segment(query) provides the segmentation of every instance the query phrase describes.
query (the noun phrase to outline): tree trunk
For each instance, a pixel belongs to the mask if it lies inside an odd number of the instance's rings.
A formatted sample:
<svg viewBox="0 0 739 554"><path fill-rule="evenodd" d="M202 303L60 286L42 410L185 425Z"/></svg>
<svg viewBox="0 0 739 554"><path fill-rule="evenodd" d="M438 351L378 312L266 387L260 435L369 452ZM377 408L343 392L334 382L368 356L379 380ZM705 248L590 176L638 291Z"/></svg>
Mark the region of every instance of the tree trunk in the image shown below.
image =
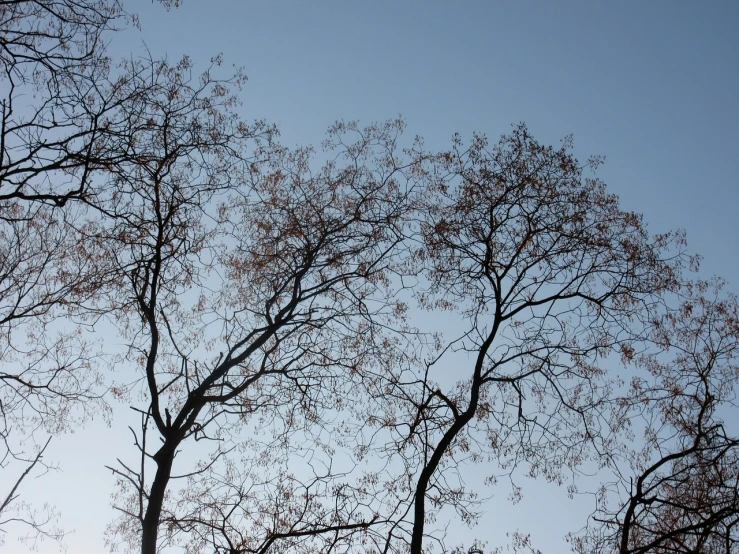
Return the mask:
<svg viewBox="0 0 739 554"><path fill-rule="evenodd" d="M156 554L157 546L158 530L164 497L171 474L173 461L176 450L176 444L166 444L153 456L157 464L157 469L150 493L146 511L143 522L142 535L142 554Z"/></svg>

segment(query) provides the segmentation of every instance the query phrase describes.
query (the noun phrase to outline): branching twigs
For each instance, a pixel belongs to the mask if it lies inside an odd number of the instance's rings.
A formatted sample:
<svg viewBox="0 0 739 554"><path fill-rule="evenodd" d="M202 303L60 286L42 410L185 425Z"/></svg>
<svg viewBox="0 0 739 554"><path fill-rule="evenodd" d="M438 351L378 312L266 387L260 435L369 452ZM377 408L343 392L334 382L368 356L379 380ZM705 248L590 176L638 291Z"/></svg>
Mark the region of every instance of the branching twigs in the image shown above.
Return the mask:
<svg viewBox="0 0 739 554"><path fill-rule="evenodd" d="M620 401L621 411L639 415L636 428L643 427L645 446L631 451L627 460L631 466L621 468L620 479L613 485L615 497L602 497L591 526L573 542L578 551L629 554L653 552L699 552L731 554L739 543L735 527L739 514L739 439L723 419L735 406L739 345L739 311L735 297L722 291L722 282L687 283L681 305L653 321L649 338L653 348L633 360L645 371L634 377L628 394Z"/></svg>

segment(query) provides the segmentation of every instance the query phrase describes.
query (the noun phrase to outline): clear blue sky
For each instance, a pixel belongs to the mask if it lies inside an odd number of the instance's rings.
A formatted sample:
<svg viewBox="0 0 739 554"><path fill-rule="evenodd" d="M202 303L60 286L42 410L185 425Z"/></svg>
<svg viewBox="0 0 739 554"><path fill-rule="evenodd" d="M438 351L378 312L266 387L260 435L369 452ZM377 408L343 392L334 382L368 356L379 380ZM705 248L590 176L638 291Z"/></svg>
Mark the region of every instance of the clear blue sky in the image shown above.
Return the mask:
<svg viewBox="0 0 739 554"><path fill-rule="evenodd" d="M704 272L726 276L732 290L739 291L739 237L737 221L739 158L739 2L606 2L568 1L548 2L336 1L288 2L225 0L184 0L182 8L169 12L147 0L125 3L141 16L142 33L124 32L111 44L115 52L141 53L143 40L154 56L190 54L202 69L212 56L223 51L225 62L244 66L250 79L243 93L244 117L264 118L279 125L287 144L319 143L327 126L340 117L368 122L404 115L410 135L423 135L430 147L445 147L454 132L481 131L495 138L523 120L540 141L555 143L565 134L573 134L578 155L604 154L607 162L598 173L628 209L643 212L652 232L681 228L687 229L690 249L704 255ZM70 554L103 553L102 536L113 478L101 466L132 447L124 425L118 422L109 431L99 425L76 433L67 444L58 439L50 456L56 456L65 472L39 481L64 513L63 525L77 530L68 540ZM524 519L533 520L531 531L550 552L565 552L567 547L556 539L565 533L569 508L563 491L550 499L550 489L535 492ZM506 506L504 492L491 505L485 524L505 525ZM112 446L99 456L80 456L91 436ZM9 541L8 552L24 552L24 548ZM57 552L56 546L43 544L40 552Z"/></svg>

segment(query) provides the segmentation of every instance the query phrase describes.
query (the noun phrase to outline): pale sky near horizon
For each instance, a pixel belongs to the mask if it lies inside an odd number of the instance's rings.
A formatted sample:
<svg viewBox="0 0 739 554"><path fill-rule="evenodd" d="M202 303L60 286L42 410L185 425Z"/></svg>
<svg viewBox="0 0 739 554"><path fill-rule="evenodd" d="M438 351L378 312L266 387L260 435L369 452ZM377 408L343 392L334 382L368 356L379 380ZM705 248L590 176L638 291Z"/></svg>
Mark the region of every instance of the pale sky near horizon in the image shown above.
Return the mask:
<svg viewBox="0 0 739 554"><path fill-rule="evenodd" d="M338 118L368 123L404 115L410 136L423 135L429 148L444 148L455 131L466 137L477 130L495 139L522 120L539 141L556 145L563 136L573 133L576 153L583 159L595 154L607 157L598 174L627 209L643 213L651 233L680 228L687 230L689 250L703 255L703 276L719 275L727 279L731 291L739 292L739 236L736 212L739 201L739 2L636 1L612 2L565 1L551 2L288 1L184 0L181 7L169 12L148 0L123 1L127 9L140 15L142 32L127 31L114 38L110 48L116 55L142 54L144 42L155 58L166 54L173 60L188 53L202 70L210 58L222 51L225 63L243 66L250 80L243 89L243 117L263 118L278 125L286 144L319 144L327 127ZM47 499L62 511L61 526L75 531L66 539L69 554L104 553L103 530L112 516L109 499L114 479L103 466L132 451L131 437L126 428L130 415L120 415L109 429L99 421L52 442L47 459L58 461L62 471L30 482L23 494L35 503ZM512 509L506 502L507 492L496 493L477 532L521 530L532 533L534 544L547 554L569 551L561 536L583 525L583 504L567 500L565 491L543 486L532 490L529 500ZM2 551L12 554L28 551L10 536ZM56 544L46 541L38 546L42 554L58 552ZM118 404L115 414L129 412Z"/></svg>

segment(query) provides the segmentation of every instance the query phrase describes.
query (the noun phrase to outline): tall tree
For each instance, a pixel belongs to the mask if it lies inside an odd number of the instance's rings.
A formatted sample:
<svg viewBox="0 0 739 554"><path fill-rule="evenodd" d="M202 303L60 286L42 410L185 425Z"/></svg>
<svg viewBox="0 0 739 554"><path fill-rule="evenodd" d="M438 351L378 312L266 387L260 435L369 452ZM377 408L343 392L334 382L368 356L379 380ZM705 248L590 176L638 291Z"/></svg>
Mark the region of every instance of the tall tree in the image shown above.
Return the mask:
<svg viewBox="0 0 739 554"><path fill-rule="evenodd" d="M439 354L427 363L411 402L405 401L404 418L394 417L398 449L410 470L413 504L409 542L412 554L422 554L427 523L443 508L454 507L465 521L477 521L475 495L467 491L461 473L462 464L485 461L490 482L523 466L528 476L560 484L595 452L612 449L612 435L603 420L612 390L607 354L636 340L632 329L660 304L661 295L679 285L683 260L681 235L648 236L639 215L621 210L616 199L598 179L583 176L583 169L598 163L595 159L583 168L572 154L569 138L557 149L539 144L522 124L492 146L484 136L476 136L468 147L457 137L451 150L441 154L420 225L422 245L417 254L425 280L415 294L425 309L444 312L451 321L452 336L441 340ZM520 497L520 488L513 484L512 500Z"/></svg>
<svg viewBox="0 0 739 554"><path fill-rule="evenodd" d="M50 514L38 514L19 498L22 483L32 471L44 466L47 437L79 423L87 414L102 407L103 385L95 367L98 353L80 331L94 320L81 318L94 315L93 297L106 278L104 265L92 257L91 245L80 232L92 214L99 218L95 177L126 153L118 138L118 129L127 125L129 116L121 111L121 81L111 75L111 64L105 48L109 33L136 19L125 13L117 0L0 0L0 280L0 461L7 487L0 502L0 527L20 522L29 524L31 531L61 536L43 521L50 521Z"/></svg>
<svg viewBox="0 0 739 554"><path fill-rule="evenodd" d="M39 533L59 538L61 532L52 527L53 513L39 513L19 498L22 480L45 463L43 455L49 442L43 435L56 432L78 419L71 416L92 408L100 401L96 375L91 366L94 354L75 332L52 325L61 312L74 313L91 291L92 262L80 250L70 222L78 217L76 210L56 210L71 198L82 198L89 184L95 158L99 153L91 149L98 131L98 106L91 111L87 96L105 76L104 33L113 29L123 15L118 1L0 1L0 208L0 437L2 441L0 462L7 485L0 507L0 528L15 523L26 523L32 538Z"/></svg>
<svg viewBox="0 0 739 554"><path fill-rule="evenodd" d="M131 65L132 80L146 79L146 95L125 105L130 119L127 158L111 168L109 199L97 201L112 223L88 228L118 275L108 297L115 323L129 341L129 360L139 368L147 406L140 408L142 427L135 435L141 458L136 466L122 462L115 470L124 485L118 506L123 515L116 529L127 541L146 554L157 550L162 522L170 533L196 527L193 518L178 518L176 506L166 504L178 451L197 441L211 439L216 446L207 465L184 470L190 477L212 467L232 448L230 437L253 418L268 417L285 436L294 428L321 422L321 412L346 395L363 365L381 363L393 350L381 351L382 326L397 312L389 291L391 262L404 238L403 225L413 187L414 162L400 164L393 144L398 123L361 130L353 125L338 125L329 134L336 157L316 173L310 168L310 150L293 151L271 144L274 131L263 123L245 124L234 115L231 87L240 83L215 81L207 74L191 80L188 60L172 67L162 62L152 73ZM330 510L321 530L335 532L366 526L360 518L368 514L347 503L347 521L335 522L336 510ZM261 540L272 542L285 530L283 524ZM228 548L235 549L233 536L223 533ZM356 141L344 143L354 133Z"/></svg>
<svg viewBox="0 0 739 554"><path fill-rule="evenodd" d="M191 60L107 59L104 36L132 19L116 0L0 0L0 331L0 466L17 471L0 497L0 527L19 520L38 533L59 537L46 514L22 510L18 494L25 478L44 464L48 438L103 406L103 391L130 399L142 425L134 429L135 459L123 455L112 468L119 484L111 542L147 554L169 547L223 554L356 551L417 554L450 548L432 522L454 509L465 524L477 522L483 505L462 477L468 464L485 462L490 483L519 473L563 484L584 463L616 470L616 483L601 489L595 519L572 543L579 552L733 552L737 541L737 438L722 414L733 406L736 377L737 301L705 283L684 284L684 238L680 233L650 236L639 215L623 211L601 182L584 174L599 162L579 164L567 139L560 149L541 145L520 125L494 145L479 135L467 146L457 136L449 150L429 155L418 141L404 151L399 145L402 121L366 127L341 122L330 129L323 152L279 145L276 129L262 121L242 122L237 111L243 74L219 80L220 57L206 73L194 75ZM129 371L126 385L111 387L96 340L114 331L128 346L118 363ZM614 370L617 355L634 377L625 391ZM627 448L637 430L644 433L644 445ZM531 548L527 536L517 535L513 547ZM432 325L438 313L445 318L444 330ZM514 483L512 501L522 493Z"/></svg>

